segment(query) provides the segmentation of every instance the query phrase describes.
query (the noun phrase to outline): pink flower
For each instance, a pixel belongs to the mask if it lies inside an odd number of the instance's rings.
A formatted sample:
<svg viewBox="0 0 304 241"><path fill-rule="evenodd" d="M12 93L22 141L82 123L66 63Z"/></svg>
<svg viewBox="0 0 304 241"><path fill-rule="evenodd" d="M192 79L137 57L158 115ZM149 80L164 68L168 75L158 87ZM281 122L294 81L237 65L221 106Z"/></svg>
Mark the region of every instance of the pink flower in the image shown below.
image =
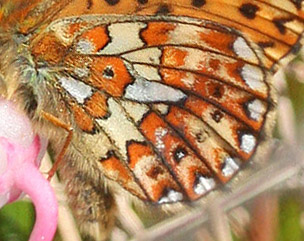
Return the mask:
<svg viewBox="0 0 304 241"><path fill-rule="evenodd" d="M52 240L56 230L57 225L58 205L53 191L49 183L42 175L39 171L40 162L46 150L47 141L38 135L34 135L29 119L24 115L17 111L13 103L0 98L0 207L17 199L24 193L28 194L34 203L36 214L36 222L30 237L30 241L37 241L39 240L48 241Z"/></svg>

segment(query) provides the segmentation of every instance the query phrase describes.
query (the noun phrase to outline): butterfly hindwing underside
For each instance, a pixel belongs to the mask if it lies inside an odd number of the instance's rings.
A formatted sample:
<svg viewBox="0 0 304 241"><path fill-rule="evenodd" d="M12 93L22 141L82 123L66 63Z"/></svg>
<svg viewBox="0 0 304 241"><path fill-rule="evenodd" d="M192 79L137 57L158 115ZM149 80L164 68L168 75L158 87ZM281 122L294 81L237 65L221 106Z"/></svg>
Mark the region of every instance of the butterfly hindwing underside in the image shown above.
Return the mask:
<svg viewBox="0 0 304 241"><path fill-rule="evenodd" d="M110 144L106 153L100 155L100 167L105 176L118 182L138 197L155 202L165 202L164 193L174 194L173 202L185 199L195 200L215 187L216 182L227 182L238 170L241 163L249 159L254 152L270 105L270 92L265 68L261 67L260 58L253 44L238 32L233 29L221 26L215 23L187 18L165 17L133 17L112 16L100 17L84 16L61 19L48 26L43 35L29 47L36 63L48 64L49 71L59 66L63 70L56 73L57 90L63 98L74 118L77 128L88 133L102 133L107 137Z"/></svg>

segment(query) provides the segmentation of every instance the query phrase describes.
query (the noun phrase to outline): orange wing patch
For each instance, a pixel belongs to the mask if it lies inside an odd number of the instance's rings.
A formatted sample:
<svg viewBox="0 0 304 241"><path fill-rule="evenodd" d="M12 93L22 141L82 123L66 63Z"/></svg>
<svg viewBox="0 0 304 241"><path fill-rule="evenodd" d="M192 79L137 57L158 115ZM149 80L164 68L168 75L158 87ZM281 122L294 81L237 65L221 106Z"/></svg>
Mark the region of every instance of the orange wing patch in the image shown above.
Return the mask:
<svg viewBox="0 0 304 241"><path fill-rule="evenodd" d="M100 92L96 92L88 99L87 99L84 105L84 107L88 114L95 118L103 118L107 116L108 112L107 102L107 98L105 94L103 94Z"/></svg>
<svg viewBox="0 0 304 241"><path fill-rule="evenodd" d="M185 58L187 57L188 53L189 52L185 49L172 48L168 47L170 48L165 48L163 51L161 62L162 65L177 68L185 67L186 63L184 62L186 61Z"/></svg>
<svg viewBox="0 0 304 241"><path fill-rule="evenodd" d="M95 54L96 53L107 45L110 40L110 38L106 29L104 26L98 26L96 27L88 30L78 37L77 42L79 51L83 53Z"/></svg>
<svg viewBox="0 0 304 241"><path fill-rule="evenodd" d="M95 127L93 118L88 115L80 106L75 103L70 102L70 107L74 117L75 121L80 129L86 132L94 132Z"/></svg>
<svg viewBox="0 0 304 241"><path fill-rule="evenodd" d="M152 46L165 44L168 43L168 42L170 38L170 32L171 32L176 28L175 24L163 22L158 22L152 23L154 22L150 23L149 23L146 29L141 32L141 36L144 41L148 46Z"/></svg>
<svg viewBox="0 0 304 241"><path fill-rule="evenodd" d="M90 84L98 89L106 91L110 95L116 97L121 97L123 93L125 88L128 84L132 83L133 80L124 63L120 58L116 57L101 57L97 58L94 58L92 63L91 70L91 78L88 80Z"/></svg>
<svg viewBox="0 0 304 241"><path fill-rule="evenodd" d="M42 61L46 61L50 63L51 64L57 64L62 60L66 53L68 49L68 47L63 45L61 41L57 39L56 35L50 34L45 36L41 39L33 46L32 47L31 51L37 62Z"/></svg>

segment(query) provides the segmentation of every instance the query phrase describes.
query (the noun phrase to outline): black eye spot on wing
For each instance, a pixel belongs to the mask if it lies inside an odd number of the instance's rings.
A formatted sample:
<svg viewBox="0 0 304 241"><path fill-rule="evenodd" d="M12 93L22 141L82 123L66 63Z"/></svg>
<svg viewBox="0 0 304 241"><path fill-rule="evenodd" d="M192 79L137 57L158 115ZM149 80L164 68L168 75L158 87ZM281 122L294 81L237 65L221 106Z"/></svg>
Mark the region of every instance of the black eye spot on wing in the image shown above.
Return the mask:
<svg viewBox="0 0 304 241"><path fill-rule="evenodd" d="M247 3L248 4L243 4L239 9L242 15L247 18L250 19L254 19L256 17L256 13L259 9L259 7L253 4Z"/></svg>
<svg viewBox="0 0 304 241"><path fill-rule="evenodd" d="M115 76L113 75L115 75L113 70L111 66L109 66L104 69L102 74L104 78L111 79Z"/></svg>
<svg viewBox="0 0 304 241"><path fill-rule="evenodd" d="M214 111L211 115L212 119L217 123L219 123L223 117L224 116L222 112L218 110Z"/></svg>
<svg viewBox="0 0 304 241"><path fill-rule="evenodd" d="M273 22L275 26L279 31L282 35L286 33L286 26L285 28L284 24L293 20L294 19L288 18L276 18L278 19L273 19Z"/></svg>
<svg viewBox="0 0 304 241"><path fill-rule="evenodd" d="M182 147L177 147L174 152L173 154L174 160L178 163L185 157L189 154L188 153L186 149Z"/></svg>
<svg viewBox="0 0 304 241"><path fill-rule="evenodd" d="M158 15L166 15L170 13L170 9L168 5L166 4L162 4L158 9L155 14Z"/></svg>
<svg viewBox="0 0 304 241"><path fill-rule="evenodd" d="M192 0L192 4L194 7L198 7L198 8L203 6L207 3L206 2L205 0Z"/></svg>
<svg viewBox="0 0 304 241"><path fill-rule="evenodd" d="M105 0L109 5L113 6L119 3L119 0Z"/></svg>

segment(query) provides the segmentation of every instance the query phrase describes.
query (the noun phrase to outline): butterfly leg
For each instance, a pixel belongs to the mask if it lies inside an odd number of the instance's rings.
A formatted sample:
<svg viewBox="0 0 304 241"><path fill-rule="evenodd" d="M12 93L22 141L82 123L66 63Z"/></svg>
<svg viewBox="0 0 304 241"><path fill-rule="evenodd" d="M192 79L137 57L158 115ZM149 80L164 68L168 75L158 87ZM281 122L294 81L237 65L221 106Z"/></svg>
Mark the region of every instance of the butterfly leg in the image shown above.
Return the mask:
<svg viewBox="0 0 304 241"><path fill-rule="evenodd" d="M50 180L54 175L58 168L58 167L62 160L72 140L73 134L73 128L69 125L61 121L61 120L49 113L42 111L41 116L42 114L42 117L50 122L56 126L62 128L68 132L68 135L63 146L56 159L56 160L51 169L48 173L48 180Z"/></svg>
<svg viewBox="0 0 304 241"><path fill-rule="evenodd" d="M59 171L60 177L65 184L65 191L68 197L68 201L70 208L71 208L80 231L83 241L102 241L107 240L110 235L115 222L115 217L116 207L114 199L111 193L107 188L105 184L102 176L96 173L92 177L92 173L88 173L76 164L80 162L77 158L64 161Z"/></svg>
<svg viewBox="0 0 304 241"><path fill-rule="evenodd" d="M50 122L54 125L63 129L68 132L65 142L59 153L53 166L49 172L48 180L54 175L60 165L59 171L61 180L65 183L65 190L68 197L68 202L78 226L83 240L86 241L102 241L107 239L110 234L115 221L115 212L116 208L114 199L109 191L105 186L103 177L96 170L78 164L86 162L79 160L74 155L72 159L65 155L71 143L73 135L73 128L56 117L46 112L42 112L42 117ZM51 143L58 147L57 143Z"/></svg>

